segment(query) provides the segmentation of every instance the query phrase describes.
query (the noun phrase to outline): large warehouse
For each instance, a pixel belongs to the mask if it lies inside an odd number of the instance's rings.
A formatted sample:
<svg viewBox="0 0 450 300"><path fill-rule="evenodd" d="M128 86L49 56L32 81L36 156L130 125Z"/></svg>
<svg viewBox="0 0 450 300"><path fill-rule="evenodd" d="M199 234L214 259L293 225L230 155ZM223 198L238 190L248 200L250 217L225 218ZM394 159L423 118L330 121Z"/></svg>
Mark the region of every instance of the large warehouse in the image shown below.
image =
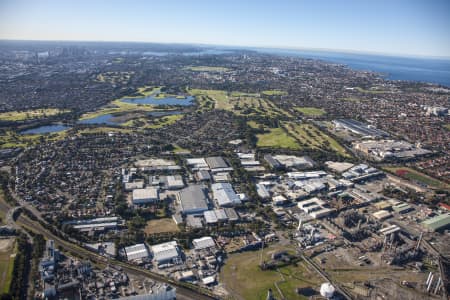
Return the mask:
<svg viewBox="0 0 450 300"><path fill-rule="evenodd" d="M208 210L208 200L207 196L205 192L205 187L201 185L192 185L180 191L177 195L177 200L181 207L181 212L186 215L191 214L203 214L203 212Z"/></svg>
<svg viewBox="0 0 450 300"><path fill-rule="evenodd" d="M132 203L135 205L145 204L157 202L159 199L159 193L157 188L153 187L149 187L147 188L141 189L137 189L133 190L132 199Z"/></svg>
<svg viewBox="0 0 450 300"><path fill-rule="evenodd" d="M450 213L446 213L446 214L439 215L432 218L426 220L422 222L422 225L429 231L437 231L449 228L450 226Z"/></svg>
<svg viewBox="0 0 450 300"><path fill-rule="evenodd" d="M176 240L168 242L151 246L151 251L153 255L153 259L158 267L162 267L163 265L176 264L181 263L181 257L179 249Z"/></svg>
<svg viewBox="0 0 450 300"><path fill-rule="evenodd" d="M234 191L230 183L215 183L211 185L214 200L217 202L220 207L231 206L242 203L239 197Z"/></svg>
<svg viewBox="0 0 450 300"><path fill-rule="evenodd" d="M149 253L147 248L145 244L137 244L132 246L126 247L124 248L126 256L128 261L141 261L144 259L149 257Z"/></svg>

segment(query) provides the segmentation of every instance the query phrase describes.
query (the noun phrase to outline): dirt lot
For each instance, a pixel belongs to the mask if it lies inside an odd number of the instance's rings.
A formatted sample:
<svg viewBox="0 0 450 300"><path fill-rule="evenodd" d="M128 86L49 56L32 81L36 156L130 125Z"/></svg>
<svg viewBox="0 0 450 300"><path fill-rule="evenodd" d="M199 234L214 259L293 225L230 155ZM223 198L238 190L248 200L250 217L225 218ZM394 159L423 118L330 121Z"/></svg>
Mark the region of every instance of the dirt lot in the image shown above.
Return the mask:
<svg viewBox="0 0 450 300"><path fill-rule="evenodd" d="M153 220L147 222L147 226L145 228L145 233L148 234L152 234L168 232L178 232L179 230L178 226L175 223L172 218L165 218L161 219Z"/></svg>

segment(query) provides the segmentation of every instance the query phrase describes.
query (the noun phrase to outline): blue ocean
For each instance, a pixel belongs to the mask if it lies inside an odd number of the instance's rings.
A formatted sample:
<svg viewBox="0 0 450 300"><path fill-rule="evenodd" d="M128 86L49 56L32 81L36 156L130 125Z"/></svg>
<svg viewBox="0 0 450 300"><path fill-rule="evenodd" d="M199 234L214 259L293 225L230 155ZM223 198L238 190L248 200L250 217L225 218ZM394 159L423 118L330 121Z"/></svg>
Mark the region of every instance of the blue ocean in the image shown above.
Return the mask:
<svg viewBox="0 0 450 300"><path fill-rule="evenodd" d="M450 87L450 60L445 59L387 56L381 55L330 52L326 51L294 50L260 48L256 48L255 51L266 53L301 57L305 58L318 59L335 63L347 65L351 68L361 70L372 71L382 73L384 78L394 80L404 80L425 82L439 84Z"/></svg>

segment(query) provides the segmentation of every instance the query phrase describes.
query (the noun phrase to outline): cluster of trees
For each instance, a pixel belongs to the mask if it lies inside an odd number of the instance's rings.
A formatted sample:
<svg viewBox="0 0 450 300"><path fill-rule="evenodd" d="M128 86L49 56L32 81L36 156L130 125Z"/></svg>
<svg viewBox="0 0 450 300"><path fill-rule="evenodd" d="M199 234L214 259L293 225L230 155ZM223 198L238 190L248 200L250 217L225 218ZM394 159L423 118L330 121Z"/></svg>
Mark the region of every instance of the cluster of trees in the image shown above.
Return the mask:
<svg viewBox="0 0 450 300"><path fill-rule="evenodd" d="M27 299L27 288L30 269L30 261L32 250L31 244L27 240L26 235L22 234L17 238L17 247L19 250L15 257L14 262L14 266L10 288L8 294L4 294L1 299Z"/></svg>

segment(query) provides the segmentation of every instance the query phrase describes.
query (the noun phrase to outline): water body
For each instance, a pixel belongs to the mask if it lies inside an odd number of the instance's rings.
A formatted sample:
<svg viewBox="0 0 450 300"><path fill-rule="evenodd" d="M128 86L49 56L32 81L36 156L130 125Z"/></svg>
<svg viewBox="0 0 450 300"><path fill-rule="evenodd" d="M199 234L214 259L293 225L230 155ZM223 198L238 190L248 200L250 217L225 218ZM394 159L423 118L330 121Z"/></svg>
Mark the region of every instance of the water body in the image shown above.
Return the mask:
<svg viewBox="0 0 450 300"><path fill-rule="evenodd" d="M19 132L22 134L43 134L59 132L68 129L72 127L68 126L67 126L59 124L52 124L54 125L49 125L41 126L34 128L33 128Z"/></svg>
<svg viewBox="0 0 450 300"><path fill-rule="evenodd" d="M401 80L416 81L440 84L450 87L450 60L444 59L405 57L364 54L346 53L322 51L296 50L254 48L257 52L300 57L314 59L318 59L335 63L346 65L353 69L371 71L383 73L386 79L395 80Z"/></svg>
<svg viewBox="0 0 450 300"><path fill-rule="evenodd" d="M113 125L117 125L120 124L112 120L115 116L111 114L105 114L99 116L87 119L81 120L78 121L79 124L100 124Z"/></svg>
<svg viewBox="0 0 450 300"><path fill-rule="evenodd" d="M151 95L146 97L140 98L125 98L120 101L133 104L149 104L158 106L165 105L171 105L188 106L193 105L194 98L193 96L189 96L185 98L181 99L175 98L177 97L156 98Z"/></svg>

